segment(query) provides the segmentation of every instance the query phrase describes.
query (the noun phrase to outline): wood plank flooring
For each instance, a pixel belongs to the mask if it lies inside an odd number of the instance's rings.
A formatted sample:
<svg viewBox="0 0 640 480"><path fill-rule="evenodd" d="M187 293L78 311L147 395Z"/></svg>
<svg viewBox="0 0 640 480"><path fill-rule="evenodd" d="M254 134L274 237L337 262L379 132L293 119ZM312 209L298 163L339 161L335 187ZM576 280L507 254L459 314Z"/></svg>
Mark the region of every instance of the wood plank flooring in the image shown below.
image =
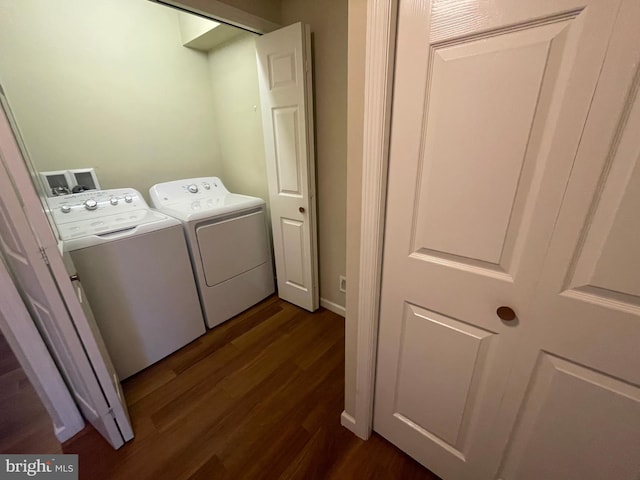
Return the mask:
<svg viewBox="0 0 640 480"><path fill-rule="evenodd" d="M173 480L246 479L438 479L377 434L365 443L340 425L344 393L344 319L324 309L312 314L280 300L274 296L212 331L176 353L124 382L124 388L136 438L116 452L92 429L86 429L63 446L64 452L80 454L80 479L169 479Z"/></svg>
<svg viewBox="0 0 640 480"><path fill-rule="evenodd" d="M61 446L54 434L52 422L44 406L12 351L4 336L0 332L0 452L8 454L35 454L42 453L53 454L62 453Z"/></svg>

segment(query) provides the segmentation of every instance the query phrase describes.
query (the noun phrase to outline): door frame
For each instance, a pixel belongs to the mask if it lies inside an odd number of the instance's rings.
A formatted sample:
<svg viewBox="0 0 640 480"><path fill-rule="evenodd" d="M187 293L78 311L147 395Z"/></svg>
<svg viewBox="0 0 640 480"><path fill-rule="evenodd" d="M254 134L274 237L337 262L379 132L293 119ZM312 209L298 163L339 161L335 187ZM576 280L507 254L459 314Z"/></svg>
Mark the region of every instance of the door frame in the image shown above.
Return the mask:
<svg viewBox="0 0 640 480"><path fill-rule="evenodd" d="M341 417L341 424L363 439L369 439L373 429L373 408L378 335L379 303L380 296L384 226L384 216L386 209L386 186L388 167L391 109L396 28L398 8L398 0L365 0L367 4L364 88L364 109L361 199L360 257L358 271L358 315L356 319L357 331L355 358L356 379L355 410L353 415L343 410ZM149 0L162 4L237 26L256 33L266 33L280 27L272 22L216 0Z"/></svg>
<svg viewBox="0 0 640 480"><path fill-rule="evenodd" d="M373 420L373 407L378 334L379 298L381 284L382 250L386 204L386 187L392 91L393 61L398 0L367 0L367 5L364 92L365 103L363 133L363 154L361 227L360 232L360 262L358 272L358 316L355 320L357 327L357 343L355 355L356 379L355 410L353 416L346 412L342 412L342 424L363 439L369 438L372 432ZM279 25L218 1L188 0L149 0L154 2L231 24L256 33L264 33L276 29Z"/></svg>
<svg viewBox="0 0 640 480"><path fill-rule="evenodd" d="M281 25L218 0L150 0L150 1L179 10L190 13L216 21L228 24L255 33L262 34L271 32L281 27Z"/></svg>
<svg viewBox="0 0 640 480"><path fill-rule="evenodd" d="M344 411L341 417L342 425L364 440L369 439L373 429L373 410L378 338L383 245L387 196L387 184L394 61L398 7L398 0L367 0L367 6L364 87L364 105L361 196L361 213L360 248L358 278L358 314L355 320L357 327L355 358L355 410L353 416Z"/></svg>

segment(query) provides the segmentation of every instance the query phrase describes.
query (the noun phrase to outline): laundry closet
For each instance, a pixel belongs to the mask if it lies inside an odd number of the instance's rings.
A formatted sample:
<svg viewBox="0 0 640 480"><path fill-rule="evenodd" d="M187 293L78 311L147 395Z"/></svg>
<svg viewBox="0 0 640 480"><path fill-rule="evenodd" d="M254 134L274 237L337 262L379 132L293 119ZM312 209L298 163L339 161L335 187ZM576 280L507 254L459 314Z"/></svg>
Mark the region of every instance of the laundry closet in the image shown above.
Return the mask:
<svg viewBox="0 0 640 480"><path fill-rule="evenodd" d="M53 171L94 168L102 189L128 187L139 190L148 201L148 188L157 183L179 179L217 175L229 190L269 200L268 195L254 40L258 35L143 0L105 0L48 2L44 0L27 0L9 4L0 20L0 78L37 171Z"/></svg>
<svg viewBox="0 0 640 480"><path fill-rule="evenodd" d="M295 302L310 310L317 308L317 263L315 252L315 215L311 115L287 88L297 84L310 93L310 72L295 73L300 56L263 51L267 90L282 89L284 94L260 96L255 34L143 0L67 0L55 3L42 0L26 0L8 4L0 20L0 79L3 103L32 171L33 181L42 197L54 232L59 236L70 276L81 300L85 294L120 379L129 377L203 334L209 329L265 298L275 290L271 240L282 280L281 295L289 289L305 301ZM153 241L134 247L110 247L138 227ZM108 319L128 317L134 322L144 318L138 329L107 324ZM231 258L213 258L209 252L222 248L236 250L237 262ZM270 192L279 209L273 232L269 220ZM219 214L199 215L192 210L216 207ZM271 116L263 136L262 107ZM127 290L132 290L132 308L123 308ZM290 251L310 264L291 262ZM270 148L275 154L268 166ZM274 38L275 48L284 40ZM92 219L92 211L103 213ZM285 211L294 210L299 219Z"/></svg>

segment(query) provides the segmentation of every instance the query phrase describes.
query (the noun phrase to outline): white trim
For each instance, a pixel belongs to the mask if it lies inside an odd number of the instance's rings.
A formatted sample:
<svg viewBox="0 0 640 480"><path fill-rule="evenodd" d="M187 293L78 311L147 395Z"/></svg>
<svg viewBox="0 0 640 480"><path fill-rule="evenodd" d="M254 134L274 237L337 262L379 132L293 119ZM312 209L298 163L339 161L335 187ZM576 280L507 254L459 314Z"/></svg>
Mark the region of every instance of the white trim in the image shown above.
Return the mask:
<svg viewBox="0 0 640 480"><path fill-rule="evenodd" d="M345 411L343 411L341 415L341 425L346 428L352 431L355 431L356 425L356 423L354 417L350 415Z"/></svg>
<svg viewBox="0 0 640 480"><path fill-rule="evenodd" d="M281 26L262 17L257 16L217 0L150 0L157 3L176 8L242 28L260 34L268 33L277 29Z"/></svg>
<svg viewBox="0 0 640 480"><path fill-rule="evenodd" d="M52 421L54 433L60 442L64 442L79 432L84 426L84 422L44 342L30 316L4 264L0 258L0 328L7 341L36 392L40 398ZM28 346L28 353L24 350L22 346Z"/></svg>
<svg viewBox="0 0 640 480"><path fill-rule="evenodd" d="M346 311L345 307L335 303L323 298L320 298L320 306L325 308L330 311L344 317L346 316Z"/></svg>
<svg viewBox="0 0 640 480"><path fill-rule="evenodd" d="M359 297L357 327L356 368L356 392L354 422L349 428L359 437L366 439L371 435L373 424L373 407L376 363L384 222L391 108L397 0L369 0L367 10L366 57L365 70L362 198L359 286Z"/></svg>

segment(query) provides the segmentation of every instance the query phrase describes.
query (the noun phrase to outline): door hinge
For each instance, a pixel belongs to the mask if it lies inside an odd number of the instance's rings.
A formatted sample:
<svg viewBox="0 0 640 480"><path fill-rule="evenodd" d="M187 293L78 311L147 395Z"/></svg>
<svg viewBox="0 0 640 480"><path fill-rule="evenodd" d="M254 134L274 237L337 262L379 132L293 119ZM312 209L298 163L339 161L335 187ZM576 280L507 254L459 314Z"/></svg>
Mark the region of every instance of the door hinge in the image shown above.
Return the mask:
<svg viewBox="0 0 640 480"><path fill-rule="evenodd" d="M39 247L39 248L41 255L42 258L45 263L45 264L49 265L50 263L46 252L44 248L45 247Z"/></svg>

